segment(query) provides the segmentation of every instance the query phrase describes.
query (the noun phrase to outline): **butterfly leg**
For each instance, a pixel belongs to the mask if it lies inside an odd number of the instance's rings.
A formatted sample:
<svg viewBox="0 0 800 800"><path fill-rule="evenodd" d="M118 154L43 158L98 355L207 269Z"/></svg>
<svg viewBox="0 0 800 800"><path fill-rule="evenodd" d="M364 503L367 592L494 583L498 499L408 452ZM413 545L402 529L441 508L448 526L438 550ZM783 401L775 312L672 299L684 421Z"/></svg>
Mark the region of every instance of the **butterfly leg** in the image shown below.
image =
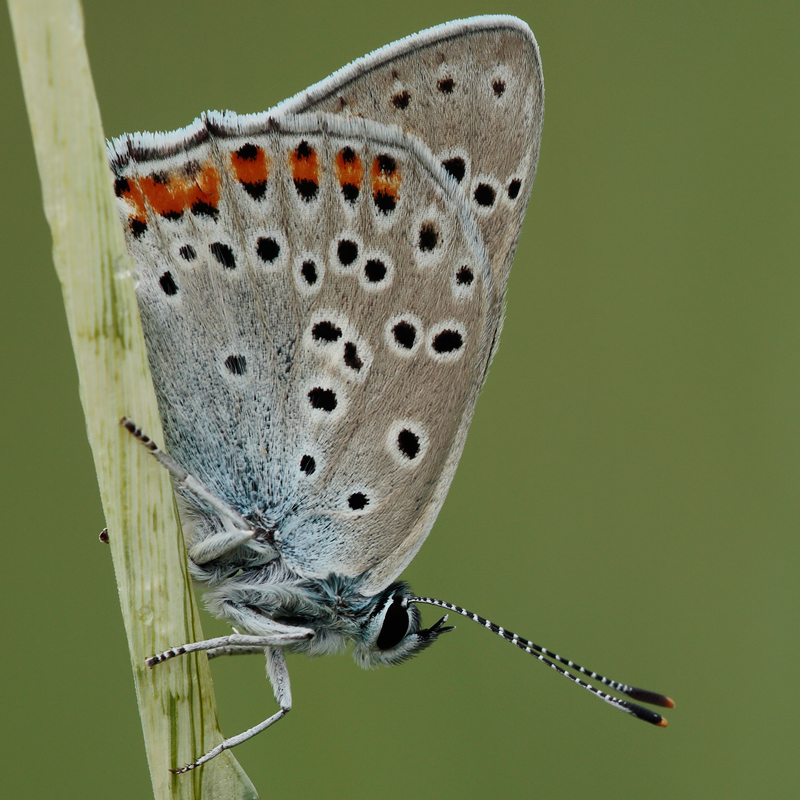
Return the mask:
<svg viewBox="0 0 800 800"><path fill-rule="evenodd" d="M210 660L221 656L234 655L263 654L264 648L259 646L238 646L229 645L213 648L207 651L207 655Z"/></svg>
<svg viewBox="0 0 800 800"><path fill-rule="evenodd" d="M247 542L260 532L259 528L253 529L250 525L248 530L244 530L231 524L228 519L222 518L223 530L202 540L187 548L187 555L196 565L202 565L222 556L226 553Z"/></svg>
<svg viewBox="0 0 800 800"><path fill-rule="evenodd" d="M161 449L130 419L122 418L121 425L146 447L150 452L168 471L176 482L176 486L183 488L203 501L218 513L223 523L224 530L193 546L189 551L188 555L196 564L201 565L217 558L253 538L260 530L255 529L241 515L211 492L177 462Z"/></svg>
<svg viewBox="0 0 800 800"><path fill-rule="evenodd" d="M207 762L225 750L230 749L243 742L255 736L282 718L291 710L292 702L288 671L283 650L277 647L268 646L264 649L267 665L267 673L273 688L276 700L280 706L279 711L259 724L235 736L225 740L192 763L172 772L178 774L187 772Z"/></svg>
<svg viewBox="0 0 800 800"><path fill-rule="evenodd" d="M248 648L283 647L310 639L315 634L312 629L295 626L289 626L264 618L262 629L268 627L268 634L260 636L236 634L190 643L164 651L151 657L146 660L147 666L151 668L174 657L193 652L202 651L210 651L227 648Z"/></svg>

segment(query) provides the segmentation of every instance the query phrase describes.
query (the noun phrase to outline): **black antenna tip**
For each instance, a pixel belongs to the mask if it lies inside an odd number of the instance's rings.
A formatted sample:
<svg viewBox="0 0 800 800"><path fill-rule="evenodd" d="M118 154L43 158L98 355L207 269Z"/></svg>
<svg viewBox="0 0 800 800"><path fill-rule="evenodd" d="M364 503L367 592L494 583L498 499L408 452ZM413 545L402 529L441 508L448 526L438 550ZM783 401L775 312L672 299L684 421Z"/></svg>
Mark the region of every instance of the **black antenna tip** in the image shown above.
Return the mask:
<svg viewBox="0 0 800 800"><path fill-rule="evenodd" d="M666 708L675 708L675 703L671 698L651 691L636 688L632 688L624 694L633 699L653 705Z"/></svg>
<svg viewBox="0 0 800 800"><path fill-rule="evenodd" d="M667 727L668 724L666 719L656 712L633 703L628 703L624 701L620 701L620 707L638 719L663 728Z"/></svg>

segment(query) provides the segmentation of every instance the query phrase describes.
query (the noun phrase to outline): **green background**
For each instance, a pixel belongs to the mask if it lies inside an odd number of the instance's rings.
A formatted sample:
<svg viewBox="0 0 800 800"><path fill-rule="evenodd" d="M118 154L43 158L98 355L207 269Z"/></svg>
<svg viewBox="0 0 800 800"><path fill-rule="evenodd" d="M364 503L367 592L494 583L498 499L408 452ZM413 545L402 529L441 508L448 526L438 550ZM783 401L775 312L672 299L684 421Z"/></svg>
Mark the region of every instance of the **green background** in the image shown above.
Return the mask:
<svg viewBox="0 0 800 800"><path fill-rule="evenodd" d="M290 660L295 709L286 721L236 751L263 797L448 798L542 795L600 798L739 798L796 796L798 781L798 527L800 523L800 273L798 269L798 2L783 2L316 2L115 2L85 2L88 47L107 134L183 127L207 107L259 112L376 47L436 23L481 13L514 13L529 22L541 46L547 100L539 172L510 283L506 327L452 489L430 539L404 575L417 591L461 604L615 678L668 693L677 701L667 730L654 729L613 710L465 620L434 649L403 667L362 672L348 656ZM144 798L150 790L109 550L96 540L103 521L81 408L7 17L0 12L2 288L0 292L2 655L1 796L12 798ZM229 736L273 713L274 703L259 658L213 663L222 727ZM226 630L210 621L207 634Z"/></svg>

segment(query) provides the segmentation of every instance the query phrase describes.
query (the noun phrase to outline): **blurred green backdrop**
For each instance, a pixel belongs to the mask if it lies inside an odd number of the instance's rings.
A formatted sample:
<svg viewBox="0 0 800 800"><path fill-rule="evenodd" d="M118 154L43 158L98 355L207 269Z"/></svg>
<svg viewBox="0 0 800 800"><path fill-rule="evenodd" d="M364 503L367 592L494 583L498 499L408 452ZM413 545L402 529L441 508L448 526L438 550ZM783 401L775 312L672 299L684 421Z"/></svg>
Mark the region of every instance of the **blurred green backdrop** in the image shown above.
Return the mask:
<svg viewBox="0 0 800 800"><path fill-rule="evenodd" d="M263 797L466 798L536 794L599 798L737 798L797 796L799 698L791 669L800 655L797 632L800 433L800 273L798 269L798 3L794 2L402 2L128 2L85 0L88 45L107 134L181 127L207 108L261 111L376 47L438 22L481 13L514 13L529 22L541 46L547 97L540 169L510 284L506 328L450 495L432 535L405 576L418 591L458 602L610 676L668 693L678 701L666 732L632 721L467 622L429 653L400 668L361 672L348 656L290 662L296 708L289 719L236 751ZM3 445L2 473L3 745L0 749L0 794L5 797L143 798L151 794L109 552L96 540L103 523L19 81L7 15L0 13L0 81L5 115L0 134L2 273L0 340ZM258 658L213 664L223 730L230 735L264 718L275 706Z"/></svg>

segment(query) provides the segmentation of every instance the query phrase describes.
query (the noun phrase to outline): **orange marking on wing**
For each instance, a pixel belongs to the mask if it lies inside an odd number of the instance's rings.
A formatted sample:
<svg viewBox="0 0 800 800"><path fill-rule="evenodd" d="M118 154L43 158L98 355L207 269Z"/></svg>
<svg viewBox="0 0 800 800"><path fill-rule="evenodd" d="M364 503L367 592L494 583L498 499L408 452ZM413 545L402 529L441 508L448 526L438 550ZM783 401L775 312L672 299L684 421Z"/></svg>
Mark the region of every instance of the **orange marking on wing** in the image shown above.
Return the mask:
<svg viewBox="0 0 800 800"><path fill-rule="evenodd" d="M271 161L262 148L254 146L255 154L254 158L246 158L238 151L232 152L230 156L231 163L235 177L238 181L248 184L256 184L265 182L269 176L271 165Z"/></svg>
<svg viewBox="0 0 800 800"><path fill-rule="evenodd" d="M207 162L194 176L193 180L188 180L186 184L186 203L190 208L199 202L208 205L214 209L218 208L220 197L219 189L220 185L220 178L218 170L211 162Z"/></svg>
<svg viewBox="0 0 800 800"><path fill-rule="evenodd" d="M381 195L397 202L402 176L398 164L392 157L380 155L373 160L370 175L373 197Z"/></svg>
<svg viewBox="0 0 800 800"><path fill-rule="evenodd" d="M147 219L147 214L143 195L137 180L128 177L125 181L128 187L119 192L119 196L127 201L133 208L133 210L130 216L142 223L146 223Z"/></svg>
<svg viewBox="0 0 800 800"><path fill-rule="evenodd" d="M142 223L147 223L150 210L163 217L177 219L187 210L200 203L207 209L217 210L220 198L219 188L220 184L219 171L210 161L198 170L190 170L186 175L159 173L127 179L127 188L120 191L119 196L129 202L133 207L132 218Z"/></svg>
<svg viewBox="0 0 800 800"><path fill-rule="evenodd" d="M314 184L319 184L320 174L319 160L316 150L310 147L307 142L303 141L296 149L289 152L289 161L291 168L294 182L309 181Z"/></svg>
<svg viewBox="0 0 800 800"><path fill-rule="evenodd" d="M363 165L358 155L351 148L347 147L337 153L334 164L337 179L341 187L348 185L353 186L360 190L362 185L364 173Z"/></svg>
<svg viewBox="0 0 800 800"><path fill-rule="evenodd" d="M139 186L149 206L158 214L162 216L179 216L183 213L185 206L185 182L173 175L165 174L155 174L139 178Z"/></svg>

